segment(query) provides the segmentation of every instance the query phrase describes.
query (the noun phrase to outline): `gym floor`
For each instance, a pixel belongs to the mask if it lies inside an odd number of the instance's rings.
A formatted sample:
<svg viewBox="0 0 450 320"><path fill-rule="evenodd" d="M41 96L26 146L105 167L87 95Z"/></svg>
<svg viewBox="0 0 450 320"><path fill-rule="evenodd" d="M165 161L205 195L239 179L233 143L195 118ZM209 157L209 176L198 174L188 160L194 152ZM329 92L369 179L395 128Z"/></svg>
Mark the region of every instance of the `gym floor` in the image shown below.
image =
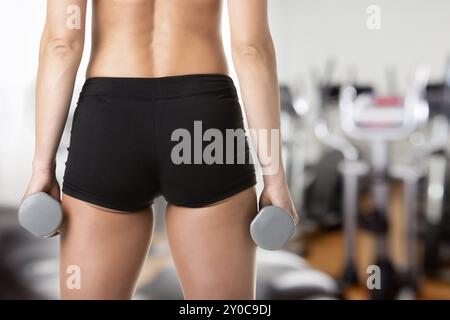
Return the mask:
<svg viewBox="0 0 450 320"><path fill-rule="evenodd" d="M327 273L336 278L339 277L343 263L344 257L344 240L343 233L339 230L316 235L307 239L308 243L308 254L306 258L312 266ZM402 187L396 184L392 189L390 206L391 212L390 221L392 225L390 241L390 247L392 256L396 264L401 265L403 258L403 232ZM363 230L359 230L358 235L357 252L358 272L361 279L366 279L366 275L365 270L367 266L373 263L374 249L374 240L372 235L368 232ZM446 283L442 281L426 278L421 278L419 299L429 300L440 299L450 299L450 282ZM346 298L351 299L368 299L368 290L362 285L351 287L346 293Z"/></svg>

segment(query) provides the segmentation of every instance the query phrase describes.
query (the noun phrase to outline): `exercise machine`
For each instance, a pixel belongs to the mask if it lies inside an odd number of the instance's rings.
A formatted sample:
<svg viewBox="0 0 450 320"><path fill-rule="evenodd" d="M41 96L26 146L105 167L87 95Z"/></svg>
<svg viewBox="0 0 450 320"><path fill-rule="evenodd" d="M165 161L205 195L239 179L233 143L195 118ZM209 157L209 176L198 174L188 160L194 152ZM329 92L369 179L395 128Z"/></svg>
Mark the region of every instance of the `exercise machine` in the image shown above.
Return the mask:
<svg viewBox="0 0 450 320"><path fill-rule="evenodd" d="M335 68L335 61L329 60L326 65L324 74L320 81L316 79L316 83L318 94L318 108L313 127L314 136L323 145L328 147L322 150L322 155L315 167L316 174L315 179L311 186L307 191L307 203L306 210L310 219L316 221L321 229L333 229L342 225L346 228L346 208L350 204L345 202L348 197L348 190L345 188L353 188L346 184L345 178L354 181L349 177L353 174L357 174L359 166L358 151L343 139L342 135L335 132L330 133L339 127L339 122L335 121L339 112L338 104L342 84L332 82L332 75ZM356 77L353 72L352 81L353 86L358 94L373 92L373 87L366 85L356 84ZM350 166L345 165L349 162L351 162ZM355 172L349 172L355 168ZM346 170L347 175L342 173ZM347 157L351 154L351 158Z"/></svg>
<svg viewBox="0 0 450 320"><path fill-rule="evenodd" d="M340 152L333 149L321 148L319 157L316 163L309 167L313 177L312 181L305 189L305 199L304 208L306 221L310 224L313 231L335 229L341 226L342 222L341 202L342 184L338 169L338 164L342 160L342 156ZM317 89L317 108L316 112L319 118L327 121L333 116L327 117L327 113L331 113L337 109L331 107L337 100L335 95L337 87L332 84L332 77L336 64L334 60L330 59L326 63L323 75L319 76L318 73L313 74L313 81ZM316 115L312 128L312 135L320 140L316 135L315 130L315 121Z"/></svg>
<svg viewBox="0 0 450 320"><path fill-rule="evenodd" d="M373 299L393 299L397 297L398 290L401 285L395 267L391 260L387 242L387 236L389 227L388 220L390 161L390 146L392 142L403 140L428 120L428 104L425 98L425 89L428 81L429 71L425 68L417 68L412 81L404 97L378 97L370 93L365 93L358 95L354 87L350 85L344 87L341 92L339 103L341 127L346 136L355 141L363 142L369 145L370 151L369 159L371 180L371 196L373 204L372 225L376 239L376 257L374 265L380 269L380 286L372 289L371 294Z"/></svg>
<svg viewBox="0 0 450 320"><path fill-rule="evenodd" d="M303 205L304 171L304 160L302 146L304 143L303 139L302 120L303 113L308 107L305 100L300 97L294 98L288 85L280 85L280 115L282 139L282 149L286 175L286 180L292 195L292 199L296 209L300 212Z"/></svg>
<svg viewBox="0 0 450 320"><path fill-rule="evenodd" d="M320 142L342 153L343 159L338 166L340 173L343 178L342 209L344 216L343 225L343 229L345 237L345 263L340 282L343 290L349 284L355 284L359 283L355 258L355 249L357 226L359 206L359 179L368 173L368 165L360 159L359 151L348 141L343 137L339 135L330 133L329 125L325 118L320 117L316 120L315 129L315 133Z"/></svg>
<svg viewBox="0 0 450 320"><path fill-rule="evenodd" d="M450 170L448 160L449 119L450 115L450 58L446 67L444 81L440 83L436 83L430 84L427 88L427 96L430 106L431 113L433 117L432 122L432 135L434 143L428 145L426 152L429 157L428 164L428 173L426 183L426 206L424 212L424 228L423 232L424 246L423 266L426 274L431 277L436 277L450 279L450 254L448 254L450 246ZM447 248L447 258L445 250Z"/></svg>

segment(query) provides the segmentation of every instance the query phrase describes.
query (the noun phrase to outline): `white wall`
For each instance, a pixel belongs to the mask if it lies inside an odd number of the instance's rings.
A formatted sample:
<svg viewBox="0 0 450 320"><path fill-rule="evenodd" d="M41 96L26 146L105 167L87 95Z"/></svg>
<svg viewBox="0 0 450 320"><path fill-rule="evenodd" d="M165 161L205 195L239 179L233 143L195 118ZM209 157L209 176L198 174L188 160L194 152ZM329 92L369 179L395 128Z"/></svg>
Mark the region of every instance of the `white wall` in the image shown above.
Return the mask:
<svg viewBox="0 0 450 320"><path fill-rule="evenodd" d="M16 200L24 190L24 180L25 168L29 170L30 162L25 162L31 151L32 131L31 127L33 106L33 80L35 76L34 66L36 62L37 29L41 27L41 18L45 12L41 1L17 0L19 1L0 1L0 24L2 48L0 52L0 172L0 196L1 204L10 203Z"/></svg>
<svg viewBox="0 0 450 320"><path fill-rule="evenodd" d="M312 89L309 82L311 68L323 68L324 62L329 58L336 58L338 67L336 71L335 80L343 80L349 67L356 67L359 80L376 84L381 91L386 91L385 67L393 64L398 71L399 84L403 86L409 69L419 62L430 64L433 79L441 77L446 55L450 53L450 1L445 0L273 0L269 4L272 30L277 49L279 73L281 80L297 86L310 94ZM381 30L369 30L366 25L368 15L365 10L373 3L381 8Z"/></svg>
<svg viewBox="0 0 450 320"><path fill-rule="evenodd" d="M0 186L0 206L17 205L24 191L31 172L31 162L33 154L34 132L34 99L35 81L38 62L38 52L40 37L45 22L46 0L0 0L0 37L2 45L0 53ZM66 154L65 148L67 144L68 136L66 132L61 145L61 151L58 156L58 178L62 176ZM85 55L81 66L74 96L74 102L83 83L82 74L86 68L88 55ZM90 29L87 33L88 45L85 52L89 52Z"/></svg>

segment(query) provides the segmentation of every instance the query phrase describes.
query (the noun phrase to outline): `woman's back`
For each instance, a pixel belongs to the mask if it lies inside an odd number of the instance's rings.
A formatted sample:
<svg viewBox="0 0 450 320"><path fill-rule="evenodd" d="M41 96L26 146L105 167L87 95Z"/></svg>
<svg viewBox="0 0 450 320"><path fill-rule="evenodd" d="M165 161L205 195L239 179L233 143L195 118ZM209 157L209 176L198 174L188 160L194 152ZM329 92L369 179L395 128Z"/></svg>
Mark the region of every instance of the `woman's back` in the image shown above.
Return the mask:
<svg viewBox="0 0 450 320"><path fill-rule="evenodd" d="M101 76L132 77L155 77L197 73L227 73L227 66L224 54L221 35L221 1L215 0L93 0L93 38L90 64L87 73L88 77Z"/></svg>

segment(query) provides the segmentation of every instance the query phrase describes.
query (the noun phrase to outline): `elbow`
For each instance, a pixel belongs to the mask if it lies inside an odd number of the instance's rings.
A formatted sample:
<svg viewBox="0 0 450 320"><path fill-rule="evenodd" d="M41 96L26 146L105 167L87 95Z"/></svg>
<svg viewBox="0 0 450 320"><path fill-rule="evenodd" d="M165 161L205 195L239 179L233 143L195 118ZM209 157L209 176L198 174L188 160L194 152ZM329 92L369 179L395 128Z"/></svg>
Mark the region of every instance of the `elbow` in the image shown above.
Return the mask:
<svg viewBox="0 0 450 320"><path fill-rule="evenodd" d="M43 39L41 45L41 55L56 57L68 57L81 58L84 44L84 41L80 39L73 39L61 37L51 37L53 38Z"/></svg>
<svg viewBox="0 0 450 320"><path fill-rule="evenodd" d="M233 46L233 52L235 56L241 57L259 57L263 55L264 54L262 46L248 43L241 43Z"/></svg>
<svg viewBox="0 0 450 320"><path fill-rule="evenodd" d="M270 62L275 59L275 51L272 40L268 40L263 42L255 43L250 42L238 43L232 45L232 51L233 59L238 62L242 60L249 61L253 61L257 62L259 61Z"/></svg>

